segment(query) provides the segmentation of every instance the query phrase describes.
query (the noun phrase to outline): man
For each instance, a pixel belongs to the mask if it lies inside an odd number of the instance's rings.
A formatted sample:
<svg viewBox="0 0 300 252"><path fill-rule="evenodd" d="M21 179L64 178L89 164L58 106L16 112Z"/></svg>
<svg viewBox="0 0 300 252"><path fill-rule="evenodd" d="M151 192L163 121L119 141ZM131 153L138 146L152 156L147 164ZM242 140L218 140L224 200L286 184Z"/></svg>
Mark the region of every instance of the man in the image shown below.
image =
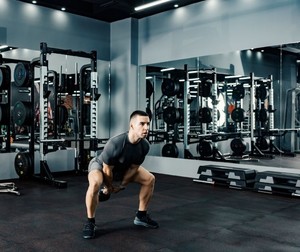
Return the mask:
<svg viewBox="0 0 300 252"><path fill-rule="evenodd" d="M148 205L153 193L155 182L155 176L141 166L150 147L150 145L146 138L148 134L150 120L148 114L143 111L137 110L132 113L130 117L129 131L111 138L105 146L101 154L90 161L88 178L89 186L86 194L87 222L84 227L83 232L83 238L89 239L95 237L95 215L97 206L99 202L99 191L101 186L104 185L104 193L109 194L118 192L126 187L128 183L132 182L140 184L139 201L139 207L134 220L134 224L152 228L158 228L159 224L152 220L147 213ZM119 182L117 186L114 182Z"/></svg>

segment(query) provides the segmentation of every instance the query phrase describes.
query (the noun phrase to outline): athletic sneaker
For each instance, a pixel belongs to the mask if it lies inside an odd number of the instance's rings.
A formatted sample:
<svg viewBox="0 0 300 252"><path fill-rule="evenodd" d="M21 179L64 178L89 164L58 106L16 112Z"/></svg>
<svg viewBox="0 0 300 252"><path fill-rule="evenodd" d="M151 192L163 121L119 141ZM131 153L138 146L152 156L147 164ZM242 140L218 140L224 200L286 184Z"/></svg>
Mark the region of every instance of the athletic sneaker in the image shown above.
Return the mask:
<svg viewBox="0 0 300 252"><path fill-rule="evenodd" d="M83 232L83 238L87 239L91 239L95 237L96 224L95 226L95 224L91 222L87 222L84 227Z"/></svg>
<svg viewBox="0 0 300 252"><path fill-rule="evenodd" d="M151 219L149 215L147 214L144 216L139 218L136 216L134 220L134 224L137 225L138 225L151 228L157 228L159 227L158 223Z"/></svg>

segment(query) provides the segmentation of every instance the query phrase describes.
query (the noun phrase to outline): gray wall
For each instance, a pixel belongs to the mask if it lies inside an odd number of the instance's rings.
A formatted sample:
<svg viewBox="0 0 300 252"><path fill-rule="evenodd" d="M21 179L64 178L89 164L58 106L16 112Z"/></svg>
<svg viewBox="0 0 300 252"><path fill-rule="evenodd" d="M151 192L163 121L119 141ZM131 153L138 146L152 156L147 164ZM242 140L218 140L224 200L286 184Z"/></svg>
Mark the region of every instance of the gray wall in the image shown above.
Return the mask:
<svg viewBox="0 0 300 252"><path fill-rule="evenodd" d="M105 60L109 60L110 54L110 27L109 23L99 21L71 14L17 1L5 0L0 0L0 35L7 37L0 39L2 44L35 50L39 50L40 42L46 42L51 47L84 51L97 50L99 59Z"/></svg>
<svg viewBox="0 0 300 252"><path fill-rule="evenodd" d="M112 136L128 129L129 123L129 115L133 110L138 109L139 99L139 93L140 93L137 79L138 74L137 57L137 20L133 19L127 19L112 23L111 28L111 108L110 106L111 114L111 123L110 132Z"/></svg>
<svg viewBox="0 0 300 252"><path fill-rule="evenodd" d="M217 0L215 1L205 1L182 8L156 15L140 20L139 25L139 64L143 65L161 62L229 52L239 50L292 42L300 40L299 26L300 20L300 0L253 0L249 1L233 0L227 0L225 1Z"/></svg>

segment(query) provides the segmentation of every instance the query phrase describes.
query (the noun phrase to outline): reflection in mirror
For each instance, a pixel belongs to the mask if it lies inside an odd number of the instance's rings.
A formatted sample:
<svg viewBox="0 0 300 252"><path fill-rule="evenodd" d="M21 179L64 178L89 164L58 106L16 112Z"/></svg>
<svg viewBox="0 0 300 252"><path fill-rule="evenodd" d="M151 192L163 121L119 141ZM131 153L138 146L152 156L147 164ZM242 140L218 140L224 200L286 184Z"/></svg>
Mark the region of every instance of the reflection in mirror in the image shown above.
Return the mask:
<svg viewBox="0 0 300 252"><path fill-rule="evenodd" d="M286 165L279 162L276 157L286 157L292 160L300 150L299 132L300 124L299 101L299 63L300 43L292 43L290 44L251 49L216 55L203 56L189 59L153 64L146 66L146 109L152 115L151 132L148 140L157 145L152 155L229 162L250 162L254 164L271 164L277 166Z"/></svg>

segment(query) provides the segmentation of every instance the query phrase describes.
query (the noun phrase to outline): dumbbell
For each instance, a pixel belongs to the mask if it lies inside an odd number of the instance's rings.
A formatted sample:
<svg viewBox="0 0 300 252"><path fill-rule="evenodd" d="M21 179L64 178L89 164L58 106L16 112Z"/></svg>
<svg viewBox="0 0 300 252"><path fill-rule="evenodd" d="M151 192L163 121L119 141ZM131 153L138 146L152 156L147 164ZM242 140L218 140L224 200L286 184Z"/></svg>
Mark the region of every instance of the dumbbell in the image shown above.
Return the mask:
<svg viewBox="0 0 300 252"><path fill-rule="evenodd" d="M99 191L99 202L103 202L109 200L111 195L111 193L104 193L105 188L101 188ZM125 187L121 185L117 187L114 187L116 191L114 192L116 193L120 191L125 189Z"/></svg>

